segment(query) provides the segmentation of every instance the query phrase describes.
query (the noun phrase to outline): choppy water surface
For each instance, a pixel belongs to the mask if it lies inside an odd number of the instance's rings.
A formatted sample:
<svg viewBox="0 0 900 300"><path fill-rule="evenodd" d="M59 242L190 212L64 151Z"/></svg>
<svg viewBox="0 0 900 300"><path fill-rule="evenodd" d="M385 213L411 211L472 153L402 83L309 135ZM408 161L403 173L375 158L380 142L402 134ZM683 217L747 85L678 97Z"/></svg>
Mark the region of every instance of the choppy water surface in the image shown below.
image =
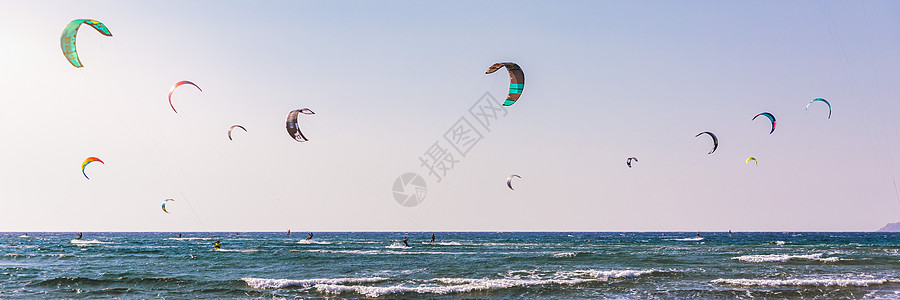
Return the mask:
<svg viewBox="0 0 900 300"><path fill-rule="evenodd" d="M516 233L436 233L436 243L428 243L430 233L316 233L314 239L306 242L306 234L264 233L184 233L180 240L172 233L85 233L83 240L73 240L73 233L14 233L0 234L0 298L252 298L256 297L427 298L459 299L466 298L767 298L900 298L900 233L733 233L706 233L696 239L696 233ZM211 250L215 239L223 242L220 251ZM402 236L409 236L409 248L401 243Z"/></svg>

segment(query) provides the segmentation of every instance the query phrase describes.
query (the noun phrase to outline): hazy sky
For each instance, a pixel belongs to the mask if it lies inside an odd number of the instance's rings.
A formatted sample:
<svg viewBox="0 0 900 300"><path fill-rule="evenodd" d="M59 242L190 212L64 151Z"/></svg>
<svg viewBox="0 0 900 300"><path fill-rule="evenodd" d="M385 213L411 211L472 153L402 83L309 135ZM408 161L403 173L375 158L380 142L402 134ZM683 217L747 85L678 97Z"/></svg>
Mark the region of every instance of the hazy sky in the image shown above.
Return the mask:
<svg viewBox="0 0 900 300"><path fill-rule="evenodd" d="M379 231L383 230L544 231L869 231L900 219L900 197L894 188L900 174L900 2L894 1L443 1L51 1L0 1L0 85L3 170L0 174L0 231ZM523 96L498 119L438 183L418 161L430 149L461 118L476 122L467 112L486 92L502 102L509 82L505 70L485 76L488 65L505 61L517 62L527 74ZM58 38L69 20L91 18L107 24L114 37L106 37L83 25L76 44L84 69L72 68L61 52ZM429 190L421 205L404 208L393 199L392 185L406 171L423 175ZM296 143L284 129L287 112L306 106L317 113L300 119L309 143ZM180 87L173 98L177 115L165 99L170 86L181 80L192 80L204 90ZM779 127L770 135L768 121L750 118L764 110L775 114ZM693 135L708 130L719 135L719 149L710 156L711 140ZM817 96L830 100L835 111L829 121L825 105L804 106ZM105 160L88 166L89 181L82 176L79 164L91 155ZM225 131L234 123L246 126L229 141ZM511 192L504 183L512 172L521 175ZM174 198L166 215L159 207L165 198ZM631 169L624 164L630 155L640 159ZM760 166L745 165L747 156L757 157Z"/></svg>

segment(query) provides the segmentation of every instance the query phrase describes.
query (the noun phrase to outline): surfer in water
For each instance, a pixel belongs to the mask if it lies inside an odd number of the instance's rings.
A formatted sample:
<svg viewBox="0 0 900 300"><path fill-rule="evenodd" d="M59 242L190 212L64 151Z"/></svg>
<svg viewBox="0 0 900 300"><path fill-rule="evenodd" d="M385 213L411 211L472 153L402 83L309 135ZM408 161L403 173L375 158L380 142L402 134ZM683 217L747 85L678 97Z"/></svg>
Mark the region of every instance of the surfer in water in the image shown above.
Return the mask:
<svg viewBox="0 0 900 300"><path fill-rule="evenodd" d="M218 240L213 243L214 250L220 249L221 248L221 244L219 240Z"/></svg>
<svg viewBox="0 0 900 300"><path fill-rule="evenodd" d="M180 239L182 238L182 235L183 234L179 233L177 238Z"/></svg>
<svg viewBox="0 0 900 300"><path fill-rule="evenodd" d="M408 241L408 237L403 237L402 243L403 241L403 244L407 247L412 247L410 246L409 246Z"/></svg>
<svg viewBox="0 0 900 300"><path fill-rule="evenodd" d="M700 235L700 233L698 230L697 234L697 238L698 238L702 237Z"/></svg>
<svg viewBox="0 0 900 300"><path fill-rule="evenodd" d="M28 237L28 233L23 233L22 237L23 236L24 237Z"/></svg>
<svg viewBox="0 0 900 300"><path fill-rule="evenodd" d="M433 244L434 244L435 240L435 234L433 234L431 235L431 239L430 243Z"/></svg>
<svg viewBox="0 0 900 300"><path fill-rule="evenodd" d="M730 229L729 231L729 237L733 236L732 235L732 231Z"/></svg>
<svg viewBox="0 0 900 300"><path fill-rule="evenodd" d="M83 236L83 235L80 231L78 234L77 232L77 236L76 240L81 240Z"/></svg>
<svg viewBox="0 0 900 300"><path fill-rule="evenodd" d="M308 235L309 236L305 239L307 240L311 240L313 238L314 234L311 232L309 232Z"/></svg>
<svg viewBox="0 0 900 300"><path fill-rule="evenodd" d="M291 232L290 228L287 232L287 236L290 236Z"/></svg>

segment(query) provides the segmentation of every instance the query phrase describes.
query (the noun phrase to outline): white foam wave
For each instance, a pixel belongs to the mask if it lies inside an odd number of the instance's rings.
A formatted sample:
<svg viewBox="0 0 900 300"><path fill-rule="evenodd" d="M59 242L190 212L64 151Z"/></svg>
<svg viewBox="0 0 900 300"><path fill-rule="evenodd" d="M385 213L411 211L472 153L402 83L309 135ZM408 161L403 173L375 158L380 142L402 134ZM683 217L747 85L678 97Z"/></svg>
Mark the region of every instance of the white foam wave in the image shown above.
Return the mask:
<svg viewBox="0 0 900 300"><path fill-rule="evenodd" d="M73 257L73 255L67 254L5 254L6 257L11 257L15 258L24 257Z"/></svg>
<svg viewBox="0 0 900 300"><path fill-rule="evenodd" d="M438 278L433 280L445 284L452 284L449 286L444 285L424 284L417 286L389 286L385 287L373 286L326 284L318 284L314 286L319 292L338 294L349 292L357 293L369 297L378 297L391 294L415 293L422 294L444 294L461 293L479 290L491 290L525 286L530 286L551 284L564 285L574 285L586 282L597 281L605 281L601 278L585 279L547 279L543 280L527 279L478 279L456 278Z"/></svg>
<svg viewBox="0 0 900 300"><path fill-rule="evenodd" d="M174 237L176 238L167 238L170 240L186 241L187 240L214 240L217 238L210 238L194 237L190 237L180 238Z"/></svg>
<svg viewBox="0 0 900 300"><path fill-rule="evenodd" d="M820 261L829 262L834 262L841 259L837 257L822 258L823 254L821 253L815 253L817 254L799 255L778 254L760 255L747 255L735 257L732 257L732 259L739 260L747 262L752 262L756 263L763 262L785 262L794 259L816 260Z"/></svg>
<svg viewBox="0 0 900 300"><path fill-rule="evenodd" d="M292 286L308 287L320 284L334 284L359 283L374 283L388 280L388 278L378 277L365 277L361 278L330 278L308 279L297 280L287 279L276 279L254 278L242 278L251 288L260 289L277 289Z"/></svg>
<svg viewBox="0 0 900 300"><path fill-rule="evenodd" d="M787 242L783 241L775 241L773 242L777 245L783 245Z"/></svg>
<svg viewBox="0 0 900 300"><path fill-rule="evenodd" d="M564 252L560 253L555 253L551 255L554 257L560 257L558 258L565 257L574 257L578 254L575 252Z"/></svg>
<svg viewBox="0 0 900 300"><path fill-rule="evenodd" d="M88 244L112 244L114 243L108 242L103 242L95 239L89 240L80 240L74 239L70 241L73 244L87 245Z"/></svg>
<svg viewBox="0 0 900 300"><path fill-rule="evenodd" d="M654 273L659 271L654 269L646 270L592 270L586 270L564 271L558 273L563 276L589 276L593 278L631 278Z"/></svg>
<svg viewBox="0 0 900 300"><path fill-rule="evenodd" d="M461 246L462 244L458 242L437 242L433 243L426 241L425 241L421 244L430 245L451 246Z"/></svg>
<svg viewBox="0 0 900 300"><path fill-rule="evenodd" d="M679 241L700 241L704 239L703 237L696 237L692 238L682 238L672 239L670 240Z"/></svg>
<svg viewBox="0 0 900 300"><path fill-rule="evenodd" d="M712 280L712 283L727 284L747 286L867 286L884 284L890 282L900 282L900 281L884 279L798 279L722 279L718 279Z"/></svg>
<svg viewBox="0 0 900 300"><path fill-rule="evenodd" d="M365 255L388 255L392 254L401 255L429 254L438 255L442 255L446 254L451 255L470 254L479 254L475 252L445 252L423 251L406 251L384 250L335 250L313 249L308 250L290 250L293 252L301 252L324 253L356 254Z"/></svg>
<svg viewBox="0 0 900 300"><path fill-rule="evenodd" d="M313 240L301 240L296 243L298 244L321 244L325 245L332 244L332 242L323 241Z"/></svg>
<svg viewBox="0 0 900 300"><path fill-rule="evenodd" d="M258 252L258 250L254 249L224 249L218 248L220 249L214 249L214 251L221 252L230 252L249 253Z"/></svg>
<svg viewBox="0 0 900 300"><path fill-rule="evenodd" d="M395 249L400 249L411 248L404 245L405 244L395 242L390 245L389 245L384 248Z"/></svg>

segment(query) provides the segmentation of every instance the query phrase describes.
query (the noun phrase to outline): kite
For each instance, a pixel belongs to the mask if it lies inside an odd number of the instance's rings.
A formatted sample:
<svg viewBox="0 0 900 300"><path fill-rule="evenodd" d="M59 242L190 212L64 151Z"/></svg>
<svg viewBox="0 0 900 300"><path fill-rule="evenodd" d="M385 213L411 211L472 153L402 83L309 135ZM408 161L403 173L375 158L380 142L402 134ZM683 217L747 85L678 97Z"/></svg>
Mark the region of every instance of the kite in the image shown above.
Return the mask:
<svg viewBox="0 0 900 300"><path fill-rule="evenodd" d="M85 172L85 167L89 164L93 162L100 162L101 164L105 164L103 161L96 157L89 157L85 159L81 166L83 174L85 177L85 178L89 179Z"/></svg>
<svg viewBox="0 0 900 300"><path fill-rule="evenodd" d="M751 161L755 162L755 163L758 167L758 162L756 158L754 157L748 157L745 163L745 164L749 164Z"/></svg>
<svg viewBox="0 0 900 300"><path fill-rule="evenodd" d="M509 188L509 189L514 190L511 184L513 178L522 178L519 175L513 174L509 176L507 180L507 184Z"/></svg>
<svg viewBox="0 0 900 300"><path fill-rule="evenodd" d="M520 67L516 63L510 62L504 62L502 63L496 63L490 66L485 74L490 74L496 72L502 67L506 67L509 73L510 78L510 82L508 98L504 101L503 106L511 106L516 102L521 95L524 87L525 80L524 73Z"/></svg>
<svg viewBox="0 0 900 300"><path fill-rule="evenodd" d="M63 30L60 40L60 44L63 54L72 65L77 68L83 67L76 50L76 36L81 25L86 24L92 27L105 36L112 36L112 35L106 26L102 23L98 21L90 19L77 19L70 22Z"/></svg>
<svg viewBox="0 0 900 300"><path fill-rule="evenodd" d="M177 111L174 107L172 103L172 95L176 88L180 87L179 86L187 84L195 86L196 88L202 92L202 89L191 81L181 81L173 85L168 94L168 99L169 103L173 110L177 113Z"/></svg>
<svg viewBox="0 0 900 300"><path fill-rule="evenodd" d="M232 140L232 138L231 134L233 130L233 129L238 128L243 129L246 133L247 131L243 126L239 125L232 125L229 129L227 133L228 133L228 136L229 140Z"/></svg>
<svg viewBox="0 0 900 300"><path fill-rule="evenodd" d="M626 161L627 166L630 168L632 167L632 161L637 162L638 162L638 159L635 157L628 157Z"/></svg>
<svg viewBox="0 0 900 300"><path fill-rule="evenodd" d="M168 214L169 213L166 209L166 203L169 201L176 201L173 199L166 199L162 204L162 210L166 213Z"/></svg>
<svg viewBox="0 0 900 300"><path fill-rule="evenodd" d="M761 115L766 117L770 120L772 127L770 133L771 134L773 133L776 127L776 120L774 116L771 113L767 112L762 112L753 117L752 121L753 120L754 120Z"/></svg>
<svg viewBox="0 0 900 300"><path fill-rule="evenodd" d="M308 115L316 114L308 108L301 108L303 109L292 110L288 115L286 121L286 128L290 136L299 142L304 142L308 140L303 134L300 130L298 119L298 114L302 113Z"/></svg>
<svg viewBox="0 0 900 300"><path fill-rule="evenodd" d="M714 143L712 150L707 154L711 154L715 151L716 151L718 144L718 140L716 136L712 133L707 131L699 133L694 137L699 137L700 135L707 134L713 139L713 143Z"/></svg>
<svg viewBox="0 0 900 300"><path fill-rule="evenodd" d="M809 105L815 102L824 102L828 107L829 110L828 117L829 120L832 112L832 109L830 103L826 100L822 98L815 98L807 104L806 109L808 110Z"/></svg>

